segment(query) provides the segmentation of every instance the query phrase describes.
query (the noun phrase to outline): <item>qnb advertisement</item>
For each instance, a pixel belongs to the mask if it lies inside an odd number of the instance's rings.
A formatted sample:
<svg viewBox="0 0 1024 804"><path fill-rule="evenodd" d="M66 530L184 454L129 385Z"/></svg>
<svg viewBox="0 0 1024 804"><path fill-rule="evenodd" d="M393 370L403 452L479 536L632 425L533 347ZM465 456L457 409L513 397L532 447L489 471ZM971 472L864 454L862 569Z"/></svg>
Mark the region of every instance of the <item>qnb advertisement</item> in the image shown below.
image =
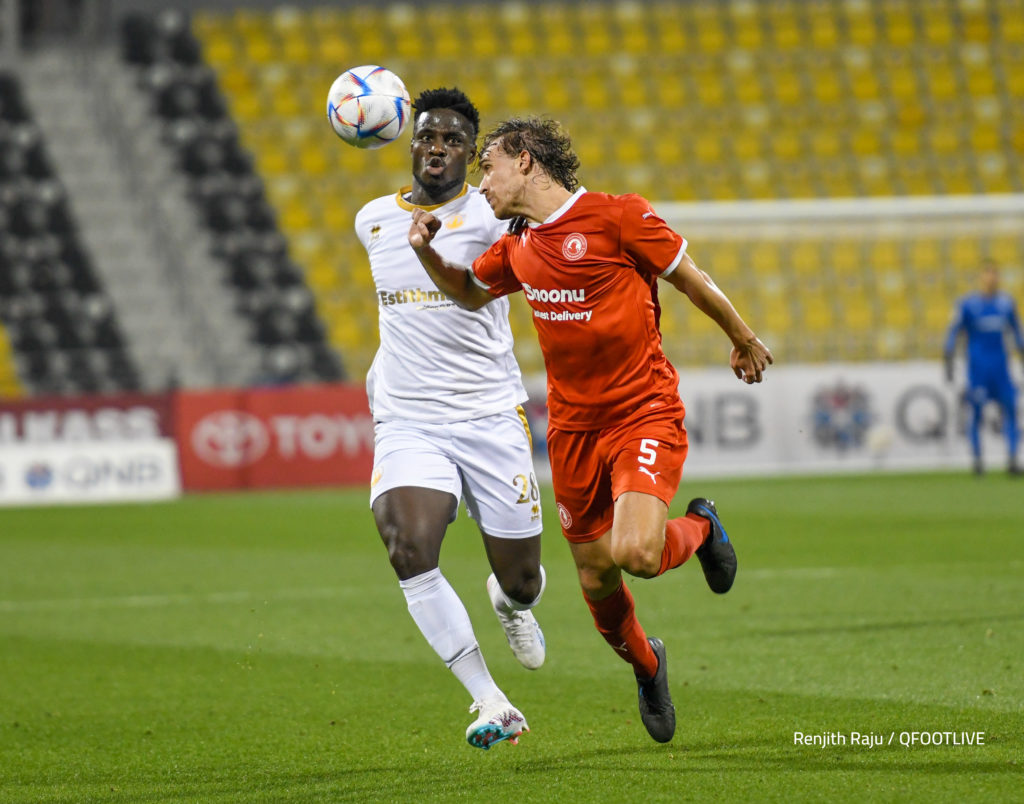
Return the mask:
<svg viewBox="0 0 1024 804"><path fill-rule="evenodd" d="M967 413L962 386L945 384L941 364L929 362L770 367L762 384L748 386L735 379L727 366L720 370L680 371L680 391L687 409L686 422L690 446L685 471L688 475L735 475L886 470L921 470L969 467L969 448L965 433ZM1007 452L996 405L987 408L982 446L988 466L1005 467Z"/></svg>
<svg viewBox="0 0 1024 804"><path fill-rule="evenodd" d="M901 363L777 366L769 367L763 383L748 386L736 379L728 367L694 370L680 369L680 393L685 404L689 449L684 477L733 476L797 473L965 469L971 464L965 431L967 415L962 386L944 383L942 366L936 362ZM543 437L546 420L543 379L529 383L531 402L525 407L531 419L538 475L550 478ZM1007 450L996 405L987 406L982 445L987 466L995 470L1006 466Z"/></svg>
<svg viewBox="0 0 1024 804"><path fill-rule="evenodd" d="M125 394L77 398L40 398L0 404L0 504L21 505L170 499L180 494L180 477L171 421L171 396L166 394Z"/></svg>
<svg viewBox="0 0 1024 804"><path fill-rule="evenodd" d="M32 445L6 446L0 449L0 502L13 505L157 500L174 498L181 494L175 444L171 439L155 439L147 441L108 441L92 443L56 443Z"/></svg>
<svg viewBox="0 0 1024 804"><path fill-rule="evenodd" d="M365 390L360 386L336 385L238 391L185 392L175 395L175 417L183 485L186 490L215 490L368 484L372 468L374 433Z"/></svg>

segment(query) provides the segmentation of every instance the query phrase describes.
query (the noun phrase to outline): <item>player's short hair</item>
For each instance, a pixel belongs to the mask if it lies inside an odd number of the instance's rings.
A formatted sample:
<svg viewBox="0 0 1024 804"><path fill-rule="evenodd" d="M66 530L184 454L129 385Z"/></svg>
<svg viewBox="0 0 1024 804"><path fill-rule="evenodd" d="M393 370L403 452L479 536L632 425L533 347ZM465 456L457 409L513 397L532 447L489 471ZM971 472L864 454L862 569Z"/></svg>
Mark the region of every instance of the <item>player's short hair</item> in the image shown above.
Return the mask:
<svg viewBox="0 0 1024 804"><path fill-rule="evenodd" d="M423 91L412 103L417 115L435 109L449 109L462 115L473 125L473 137L476 138L479 132L480 115L478 110L465 93L457 88L437 88Z"/></svg>
<svg viewBox="0 0 1024 804"><path fill-rule="evenodd" d="M569 135L557 121L549 118L530 117L509 119L499 124L485 135L481 155L497 140L504 153L514 156L526 150L553 180L572 193L580 186L576 173L581 163L573 148Z"/></svg>

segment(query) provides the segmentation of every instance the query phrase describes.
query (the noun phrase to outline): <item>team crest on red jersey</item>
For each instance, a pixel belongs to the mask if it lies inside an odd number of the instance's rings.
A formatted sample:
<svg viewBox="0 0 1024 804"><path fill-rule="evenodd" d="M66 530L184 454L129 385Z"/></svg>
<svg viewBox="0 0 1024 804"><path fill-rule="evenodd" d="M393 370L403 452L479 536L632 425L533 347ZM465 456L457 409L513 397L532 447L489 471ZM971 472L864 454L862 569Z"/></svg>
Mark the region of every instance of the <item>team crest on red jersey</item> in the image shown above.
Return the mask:
<svg viewBox="0 0 1024 804"><path fill-rule="evenodd" d="M580 259L586 254L588 245L586 239L582 234L576 233L572 233L567 236L563 242L562 248L562 252L566 259L572 261L576 261Z"/></svg>

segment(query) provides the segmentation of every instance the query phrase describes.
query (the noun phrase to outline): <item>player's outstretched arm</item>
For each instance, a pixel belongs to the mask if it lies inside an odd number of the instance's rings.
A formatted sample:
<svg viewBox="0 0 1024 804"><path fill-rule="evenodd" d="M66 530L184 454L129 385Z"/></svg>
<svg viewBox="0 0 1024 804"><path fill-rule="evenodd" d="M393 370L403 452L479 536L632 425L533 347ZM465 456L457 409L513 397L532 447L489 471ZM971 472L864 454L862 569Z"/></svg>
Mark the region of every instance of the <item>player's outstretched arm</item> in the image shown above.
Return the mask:
<svg viewBox="0 0 1024 804"><path fill-rule="evenodd" d="M688 254L684 254L680 263L674 271L666 277L667 281L687 296L695 306L717 323L733 343L730 359L730 364L736 376L749 384L762 381L766 367L774 362L773 355L739 315L729 300L706 273L698 268Z"/></svg>
<svg viewBox="0 0 1024 804"><path fill-rule="evenodd" d="M417 208L413 210L412 222L408 238L411 246L430 277L441 292L458 306L470 310L476 310L493 300L492 296L472 281L471 269L445 260L430 244L442 224L437 217L424 210Z"/></svg>

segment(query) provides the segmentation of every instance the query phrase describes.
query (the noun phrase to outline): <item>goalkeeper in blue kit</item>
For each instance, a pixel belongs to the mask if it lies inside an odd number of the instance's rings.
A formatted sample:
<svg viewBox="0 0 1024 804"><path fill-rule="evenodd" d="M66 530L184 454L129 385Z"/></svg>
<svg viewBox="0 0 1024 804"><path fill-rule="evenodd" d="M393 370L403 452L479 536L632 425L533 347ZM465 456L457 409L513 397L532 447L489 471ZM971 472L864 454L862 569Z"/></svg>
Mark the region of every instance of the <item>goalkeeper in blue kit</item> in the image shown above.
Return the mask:
<svg viewBox="0 0 1024 804"><path fill-rule="evenodd" d="M947 380L953 381L953 360L961 333L966 337L967 386L966 397L970 406L969 435L976 473L981 474L983 469L980 432L985 402L994 401L1000 405L1009 458L1008 471L1014 475L1020 474L1017 453L1019 434L1016 411L1017 391L1011 378L1009 357L1005 341L1007 330L1012 335L1017 349L1024 360L1024 338L1014 300L1007 294L999 291L999 272L995 261L985 260L982 264L980 291L965 296L958 302L954 319L947 336L944 351Z"/></svg>

